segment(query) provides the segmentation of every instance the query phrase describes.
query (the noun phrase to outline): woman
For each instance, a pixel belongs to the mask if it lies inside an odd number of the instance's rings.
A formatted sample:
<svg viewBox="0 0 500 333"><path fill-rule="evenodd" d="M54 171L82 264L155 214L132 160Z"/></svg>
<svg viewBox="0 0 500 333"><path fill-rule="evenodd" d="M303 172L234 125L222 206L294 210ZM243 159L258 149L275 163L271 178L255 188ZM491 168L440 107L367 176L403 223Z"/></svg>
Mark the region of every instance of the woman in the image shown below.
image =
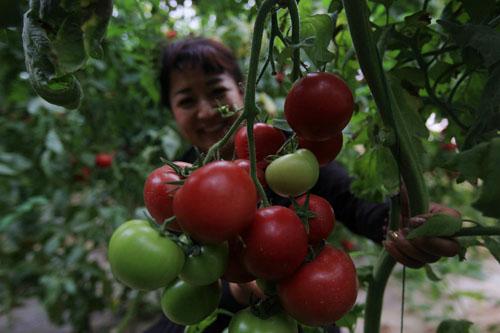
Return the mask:
<svg viewBox="0 0 500 333"><path fill-rule="evenodd" d="M231 51L221 43L205 38L191 38L168 45L162 54L160 78L162 103L171 110L182 136L192 144L193 148L187 152L183 159L188 162L194 161L198 155L198 151L205 152L222 137L234 121L237 115L225 118L216 110L220 106L227 106L235 110L242 108L244 93L242 87L243 76L236 59ZM389 209L388 204L371 203L355 197L350 191L350 179L344 168L338 162L332 162L320 169L320 177L312 192L326 198L334 209L336 218L352 231L380 243L385 237L385 231ZM231 283L224 285L224 294L221 306L233 312L244 308L251 294L260 292L254 283L241 285ZM397 260L406 265L417 266L432 260L412 244L398 242L395 251L391 251ZM183 328L164 319L146 332L183 332ZM220 332L227 326L229 318L220 315L218 321L205 332ZM222 150L221 156L226 159L233 157L233 143L231 139ZM442 212L457 216L458 212L442 206L433 204L431 213ZM286 204L282 198L270 197L273 204ZM335 327L330 327L328 332L339 332Z"/></svg>

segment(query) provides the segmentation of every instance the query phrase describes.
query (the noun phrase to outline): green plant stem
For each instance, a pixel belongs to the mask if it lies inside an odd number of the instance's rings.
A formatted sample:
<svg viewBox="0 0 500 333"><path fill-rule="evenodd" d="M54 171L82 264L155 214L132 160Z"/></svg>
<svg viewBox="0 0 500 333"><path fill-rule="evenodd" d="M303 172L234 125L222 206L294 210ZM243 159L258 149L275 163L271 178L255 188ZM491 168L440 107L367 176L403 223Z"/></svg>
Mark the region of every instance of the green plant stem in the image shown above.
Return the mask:
<svg viewBox="0 0 500 333"><path fill-rule="evenodd" d="M479 226L476 226L472 227L465 227L461 229L456 233L452 236L455 237L476 236L500 236L500 226L493 226L489 227Z"/></svg>
<svg viewBox="0 0 500 333"><path fill-rule="evenodd" d="M300 42L300 20L296 0L289 0L288 7L291 19L292 31L292 44L297 46ZM293 81L297 80L301 76L300 67L301 62L300 61L300 48L294 48L292 55L293 64L292 77Z"/></svg>
<svg viewBox="0 0 500 333"><path fill-rule="evenodd" d="M404 120L394 95L385 76L380 56L372 33L368 7L365 0L344 0L343 2L351 35L361 68L367 81L384 123L395 134L397 139L390 147L392 153L397 160L400 172L407 189L409 196L411 214L414 215L426 212L428 208L428 193L423 177L423 173ZM383 249L374 270L373 279L369 284L365 312L365 320L364 333L380 333L380 322L384 292L387 281L395 264L395 260ZM391 214L391 219L397 219L397 214Z"/></svg>
<svg viewBox="0 0 500 333"><path fill-rule="evenodd" d="M131 299L126 312L123 318L119 323L115 330L116 333L124 333L130 326L130 324L134 319L137 315L138 310L140 302L142 299L143 293L141 292L136 292L136 295Z"/></svg>
<svg viewBox="0 0 500 333"><path fill-rule="evenodd" d="M246 115L244 110L233 123L230 128L225 134L223 138L214 144L208 151L203 161L203 165L211 161L212 158L218 150L224 146L234 134L237 130L242 122L246 119Z"/></svg>

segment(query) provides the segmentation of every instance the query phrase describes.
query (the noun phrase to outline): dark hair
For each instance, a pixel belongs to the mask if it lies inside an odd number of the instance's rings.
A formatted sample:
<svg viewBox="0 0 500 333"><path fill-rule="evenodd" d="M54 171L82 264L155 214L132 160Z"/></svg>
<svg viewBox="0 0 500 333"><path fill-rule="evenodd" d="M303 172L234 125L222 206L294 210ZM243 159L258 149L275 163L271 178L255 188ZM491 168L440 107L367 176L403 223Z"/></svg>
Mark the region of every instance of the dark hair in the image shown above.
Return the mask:
<svg viewBox="0 0 500 333"><path fill-rule="evenodd" d="M195 37L175 42L164 47L162 51L159 77L160 81L161 97L162 104L167 107L170 107L170 100L169 96L170 84L170 75L173 70L183 70L187 68L195 68L199 66L206 74L218 74L226 72L239 84L243 81L243 75L236 58L231 50L223 44L217 41L211 39L199 37Z"/></svg>

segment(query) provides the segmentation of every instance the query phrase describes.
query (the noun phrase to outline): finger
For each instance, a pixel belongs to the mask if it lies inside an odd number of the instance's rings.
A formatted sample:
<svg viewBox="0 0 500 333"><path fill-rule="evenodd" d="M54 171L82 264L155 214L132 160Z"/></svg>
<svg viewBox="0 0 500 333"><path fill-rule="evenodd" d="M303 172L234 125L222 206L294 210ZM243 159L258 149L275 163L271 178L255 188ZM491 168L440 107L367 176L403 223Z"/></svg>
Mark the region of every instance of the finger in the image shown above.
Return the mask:
<svg viewBox="0 0 500 333"><path fill-rule="evenodd" d="M429 208L429 213L434 214L444 214L449 215L453 217L460 218L462 214L458 211L454 209L437 203L431 202Z"/></svg>
<svg viewBox="0 0 500 333"><path fill-rule="evenodd" d="M460 245L456 240L448 238L438 237L417 237L417 238L409 240L413 245L423 251L428 253L432 255L439 256L452 257L458 254L460 249Z"/></svg>
<svg viewBox="0 0 500 333"><path fill-rule="evenodd" d="M422 262L411 258L400 252L392 241L384 241L382 242L384 247L387 251L395 260L404 265L411 268L416 268L414 269L420 268L426 264Z"/></svg>
<svg viewBox="0 0 500 333"><path fill-rule="evenodd" d="M400 252L413 259L423 262L428 263L432 263L438 261L440 257L428 253L421 250L409 242L406 238L404 232L400 230L395 232L389 232L389 238L393 241Z"/></svg>

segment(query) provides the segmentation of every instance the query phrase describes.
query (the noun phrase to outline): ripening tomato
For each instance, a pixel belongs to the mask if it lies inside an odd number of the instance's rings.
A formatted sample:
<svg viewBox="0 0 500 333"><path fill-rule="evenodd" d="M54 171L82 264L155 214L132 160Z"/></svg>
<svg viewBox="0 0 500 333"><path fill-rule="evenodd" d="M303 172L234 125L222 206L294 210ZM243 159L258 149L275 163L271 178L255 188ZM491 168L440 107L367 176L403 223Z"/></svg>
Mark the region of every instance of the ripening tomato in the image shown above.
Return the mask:
<svg viewBox="0 0 500 333"><path fill-rule="evenodd" d="M256 210L257 194L255 186L248 173L234 163L227 161L214 161L192 172L174 197L173 210L179 224L184 231L195 239L203 243L220 243L235 237L243 231L252 221Z"/></svg>
<svg viewBox="0 0 500 333"><path fill-rule="evenodd" d="M229 324L228 333L298 333L298 326L296 321L283 312L278 313L266 318L260 318L254 314L249 307L240 311L233 316Z"/></svg>
<svg viewBox="0 0 500 333"><path fill-rule="evenodd" d="M311 189L315 184L319 177L319 165L317 160L313 153L306 149L300 149L295 152L281 156L270 163L265 172L266 181L269 187L277 194L286 197L299 195Z"/></svg>
<svg viewBox="0 0 500 333"><path fill-rule="evenodd" d="M150 226L148 222L143 220L130 220L121 225L118 229L115 230L110 240L108 250L108 258L113 275L120 281L131 288L142 290L153 290L165 286L177 277L184 264L185 258L184 253L181 248L168 238L163 236Z"/></svg>
<svg viewBox="0 0 500 333"><path fill-rule="evenodd" d="M285 100L284 110L286 119L290 126L299 136L311 141L324 141L330 139L342 131L351 119L354 107L354 103L352 94L345 82L334 74L322 72L310 73L296 82L288 94Z"/></svg>
<svg viewBox="0 0 500 333"><path fill-rule="evenodd" d="M113 161L113 154L105 153L97 153L95 157L95 165L100 168L104 169L108 168L112 165Z"/></svg>
<svg viewBox="0 0 500 333"><path fill-rule="evenodd" d="M280 130L266 123L257 123L253 125L253 130L256 153L256 161L262 161L269 155L274 155L280 148L286 140L284 133ZM239 129L235 135L235 148L236 156L241 159L249 159L247 129L245 125Z"/></svg>
<svg viewBox="0 0 500 333"><path fill-rule="evenodd" d="M309 200L307 209L315 215L314 217L308 219L308 239L310 244L317 244L321 241L328 238L334 227L335 223L335 217L333 209L329 202L325 199L317 195L311 194L309 196ZM306 195L303 195L296 200L300 206L304 206L306 201ZM289 208L294 209L293 204Z"/></svg>
<svg viewBox="0 0 500 333"><path fill-rule="evenodd" d="M322 326L331 324L338 320L351 309L357 299L357 279L355 267L350 257L345 252L326 245L314 260L305 264L291 276L278 283L278 295L282 305L286 312L301 323L312 326Z"/></svg>
<svg viewBox="0 0 500 333"><path fill-rule="evenodd" d="M180 185L170 184L168 183L180 181L181 177L175 172L173 168L168 165L165 165L151 172L146 179L143 191L143 196L146 208L157 223L162 224L167 219L173 216L173 198L175 193L178 189ZM168 229L176 231L181 231L176 221L169 224ZM173 162L182 168L191 166L191 164L184 162Z"/></svg>
<svg viewBox="0 0 500 333"><path fill-rule="evenodd" d="M166 317L173 322L182 325L192 325L201 321L210 315L217 309L222 293L220 285L218 281L209 285L201 286L194 286L180 279L177 279L164 289L161 299L161 307Z"/></svg>
<svg viewBox="0 0 500 333"><path fill-rule="evenodd" d="M307 233L299 217L292 210L282 206L271 206L257 210L254 220L250 226L242 235L243 240L246 246L244 250L243 257L244 264L248 271L256 277L268 280L278 280L291 274L298 268L305 258L308 250Z"/></svg>
<svg viewBox="0 0 500 333"><path fill-rule="evenodd" d="M274 77L275 77L276 82L280 85L283 83L286 77L284 73L280 71L281 72L277 72Z"/></svg>
<svg viewBox="0 0 500 333"><path fill-rule="evenodd" d="M243 169L250 175L250 161L245 159L237 159L232 162L234 163ZM263 169L257 163L256 168L256 174L259 181L263 187L264 187L268 186L265 180L265 175Z"/></svg>
<svg viewBox="0 0 500 333"><path fill-rule="evenodd" d="M227 242L219 244L210 244L198 245L198 250L186 256L186 260L181 272L178 277L192 285L206 285L211 284L219 279L223 274L226 268L228 259L228 246Z"/></svg>
<svg viewBox="0 0 500 333"><path fill-rule="evenodd" d="M310 141L303 138L299 137L299 147L304 148L309 150L317 157L318 163L322 166L335 159L341 150L343 143L343 136L341 132L330 139L321 142L315 141Z"/></svg>
<svg viewBox="0 0 500 333"><path fill-rule="evenodd" d="M178 33L174 30L169 30L165 32L165 34L166 38L170 40L176 38L177 34Z"/></svg>
<svg viewBox="0 0 500 333"><path fill-rule="evenodd" d="M237 237L228 241L229 251L229 256L227 266L223 276L223 279L229 282L240 283L244 283L249 282L255 280L255 278L252 274L248 272L243 263L243 257L244 245L240 237Z"/></svg>

